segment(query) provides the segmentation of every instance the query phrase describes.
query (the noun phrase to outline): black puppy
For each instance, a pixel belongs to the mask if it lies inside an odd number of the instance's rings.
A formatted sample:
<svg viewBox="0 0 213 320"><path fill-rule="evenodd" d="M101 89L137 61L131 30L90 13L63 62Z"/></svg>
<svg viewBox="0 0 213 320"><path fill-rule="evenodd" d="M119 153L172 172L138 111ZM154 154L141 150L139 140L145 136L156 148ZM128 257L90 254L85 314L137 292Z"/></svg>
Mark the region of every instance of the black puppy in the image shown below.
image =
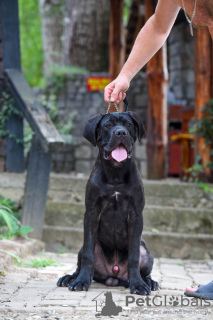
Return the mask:
<svg viewBox="0 0 213 320"><path fill-rule="evenodd" d="M149 294L158 288L158 283L152 280L150 275L153 264L153 257L149 252L144 241L141 237L143 226L142 212L145 202L142 181L135 162L132 156L132 147L138 135L139 142L144 134L144 126L139 116L133 112L117 112L104 115L97 115L93 117L86 123L83 134L86 139L99 148L99 154L87 184L86 191L86 210L84 218L84 244L78 255L78 263L76 271L71 275L66 275L58 280L57 286L66 286L71 290L88 290L90 284L93 279L108 286L118 286L130 287L131 293L141 294L139 295Z"/></svg>

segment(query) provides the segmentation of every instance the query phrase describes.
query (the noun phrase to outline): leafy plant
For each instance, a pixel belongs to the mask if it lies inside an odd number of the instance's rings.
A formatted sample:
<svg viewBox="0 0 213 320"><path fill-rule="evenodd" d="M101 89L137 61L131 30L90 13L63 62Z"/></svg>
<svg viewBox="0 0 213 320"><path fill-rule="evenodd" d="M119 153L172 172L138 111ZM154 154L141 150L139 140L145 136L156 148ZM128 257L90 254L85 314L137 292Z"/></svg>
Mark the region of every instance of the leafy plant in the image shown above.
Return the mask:
<svg viewBox="0 0 213 320"><path fill-rule="evenodd" d="M17 236L22 236L27 237L27 234L33 231L33 228L32 228L28 226L22 226L18 218L20 215L19 210L18 212L15 206L15 203L8 198L4 198L4 197L0 195L0 239L9 238Z"/></svg>
<svg viewBox="0 0 213 320"><path fill-rule="evenodd" d="M43 89L43 93L39 97L40 102L46 110L54 124L64 140L68 144L72 144L73 140L72 138L71 131L73 127L73 123L76 112L71 112L67 115L66 120L61 121L60 117L58 103L58 98L62 89L64 89L66 86L67 75L74 73L84 73L88 71L83 68L70 66L72 67L52 65L50 72L50 77Z"/></svg>
<svg viewBox="0 0 213 320"><path fill-rule="evenodd" d="M70 112L66 118L66 122L59 120L59 110L57 102L57 97L55 93L50 91L48 94L42 94L39 99L41 104L42 104L47 111L51 119L52 120L63 139L64 139L65 143L70 144L72 143L72 138L71 131L73 127L73 121L76 114L76 112Z"/></svg>
<svg viewBox="0 0 213 320"><path fill-rule="evenodd" d="M201 110L202 112L202 116L200 120L197 120L197 128L199 136L204 138L205 139L205 143L206 145L211 147L211 154L213 157L213 97Z"/></svg>
<svg viewBox="0 0 213 320"><path fill-rule="evenodd" d="M22 143L24 142L20 139L17 139L16 135L12 134L11 133L10 131L6 129L6 126L7 122L12 115L16 115L17 116L22 117L22 116L21 112L17 110L14 106L14 101L11 97L7 92L3 91L2 94L2 96L0 100L1 107L0 118L0 139L5 137L8 136L9 138L13 138L15 139L17 143Z"/></svg>
<svg viewBox="0 0 213 320"><path fill-rule="evenodd" d="M15 254L11 252L1 249L0 248L0 252L6 253L7 254L11 256L17 261L22 261L23 259Z"/></svg>
<svg viewBox="0 0 213 320"><path fill-rule="evenodd" d="M0 205L0 215L5 222L5 223L7 226L9 230L8 236L12 235L14 232L14 227L17 222L17 219L12 215L12 211L7 207L3 205ZM3 232L4 234L4 230L3 228Z"/></svg>
<svg viewBox="0 0 213 320"><path fill-rule="evenodd" d="M65 248L61 248L58 250L58 254L64 254L70 252Z"/></svg>
<svg viewBox="0 0 213 320"><path fill-rule="evenodd" d="M44 86L43 67L43 54L41 26L41 19L39 9L39 1L33 1L19 0L19 8L20 30L20 35L21 57L22 67L24 75L28 82L32 86Z"/></svg>
<svg viewBox="0 0 213 320"><path fill-rule="evenodd" d="M43 257L44 251L43 249L41 256L39 257L41 258L34 258L30 260L31 261L27 263L23 261L24 260L19 257L18 257L19 259L16 258L16 263L20 266L25 266L33 268L43 268L49 266L57 267L62 266L64 266L57 261L59 260L47 259Z"/></svg>
<svg viewBox="0 0 213 320"><path fill-rule="evenodd" d="M5 277L6 276L6 272L5 271L0 269L0 276Z"/></svg>
<svg viewBox="0 0 213 320"><path fill-rule="evenodd" d="M27 121L24 121L24 153L26 157L29 151L30 151L32 138L34 134L34 133L29 124Z"/></svg>
<svg viewBox="0 0 213 320"><path fill-rule="evenodd" d="M123 15L123 22L124 26L126 26L128 22L129 16L130 8L132 1L133 0L124 0Z"/></svg>
<svg viewBox="0 0 213 320"><path fill-rule="evenodd" d="M210 160L208 163L204 163L203 164L201 155L197 155L195 162L195 163L191 168L187 169L187 172L191 173L190 174L190 178L187 180L190 182L194 182L196 183L202 188L206 191L213 192L213 188L209 186L206 175L205 174L205 169L206 167L210 169L213 174L213 99L212 99L200 110L202 111L202 115L201 119L197 120L193 128L191 128L190 132L193 133L197 133L199 137L203 137L206 145L210 150Z"/></svg>
<svg viewBox="0 0 213 320"><path fill-rule="evenodd" d="M186 170L186 172L190 173L191 176L188 179L186 176L182 179L185 181L192 182L196 183L199 187L203 189L204 191L213 193L213 188L204 180L206 180L205 175L204 168L201 164L197 163L194 164L194 165Z"/></svg>

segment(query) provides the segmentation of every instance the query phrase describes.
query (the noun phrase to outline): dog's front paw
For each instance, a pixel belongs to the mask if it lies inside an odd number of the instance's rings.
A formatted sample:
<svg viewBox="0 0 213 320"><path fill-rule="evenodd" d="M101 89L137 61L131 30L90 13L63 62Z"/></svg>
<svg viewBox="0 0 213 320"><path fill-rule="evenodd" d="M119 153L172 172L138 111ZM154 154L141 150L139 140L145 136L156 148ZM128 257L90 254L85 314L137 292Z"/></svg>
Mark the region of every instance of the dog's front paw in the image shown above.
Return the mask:
<svg viewBox="0 0 213 320"><path fill-rule="evenodd" d="M68 286L68 289L72 291L81 291L83 290L88 291L90 285L92 280L88 275L83 273L83 274L80 273L77 278L73 281L72 280Z"/></svg>
<svg viewBox="0 0 213 320"><path fill-rule="evenodd" d="M68 274L62 277L58 280L57 285L59 287L69 287L70 284L77 278L78 274L75 273L71 275Z"/></svg>
<svg viewBox="0 0 213 320"><path fill-rule="evenodd" d="M141 279L143 278L137 278L135 279L130 281L130 290L131 294L146 295L150 295L151 293L150 287Z"/></svg>

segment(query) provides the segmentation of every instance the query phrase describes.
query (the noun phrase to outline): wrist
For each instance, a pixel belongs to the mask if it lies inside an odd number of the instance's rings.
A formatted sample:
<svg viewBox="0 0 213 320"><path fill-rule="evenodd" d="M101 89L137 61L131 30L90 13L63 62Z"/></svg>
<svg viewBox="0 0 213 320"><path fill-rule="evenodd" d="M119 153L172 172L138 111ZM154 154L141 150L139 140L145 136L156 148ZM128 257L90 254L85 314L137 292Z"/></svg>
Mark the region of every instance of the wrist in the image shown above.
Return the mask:
<svg viewBox="0 0 213 320"><path fill-rule="evenodd" d="M121 79L125 82L129 85L132 78L131 78L129 74L121 70L119 74L116 79L116 80L120 81Z"/></svg>
<svg viewBox="0 0 213 320"><path fill-rule="evenodd" d="M138 72L138 68L137 70L133 70L135 69L131 62L127 61L123 67L119 75L120 76L125 77L128 82L130 83L132 79L136 74Z"/></svg>

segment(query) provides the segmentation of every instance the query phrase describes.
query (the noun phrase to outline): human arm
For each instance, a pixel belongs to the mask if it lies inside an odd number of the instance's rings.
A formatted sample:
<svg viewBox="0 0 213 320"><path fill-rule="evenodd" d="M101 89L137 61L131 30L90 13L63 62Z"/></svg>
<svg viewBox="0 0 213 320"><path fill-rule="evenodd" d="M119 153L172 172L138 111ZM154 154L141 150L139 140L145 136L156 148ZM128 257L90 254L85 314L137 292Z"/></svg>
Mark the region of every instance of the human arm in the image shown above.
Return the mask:
<svg viewBox="0 0 213 320"><path fill-rule="evenodd" d="M126 62L117 78L105 87L105 101L108 102L111 95L111 101L115 101L117 103L125 98L125 93L129 86L132 79L137 73L151 58L162 46L166 40L169 34L174 23L180 8L176 2L172 0L159 0L154 14L151 16L139 33L136 39L135 43L127 61Z"/></svg>

